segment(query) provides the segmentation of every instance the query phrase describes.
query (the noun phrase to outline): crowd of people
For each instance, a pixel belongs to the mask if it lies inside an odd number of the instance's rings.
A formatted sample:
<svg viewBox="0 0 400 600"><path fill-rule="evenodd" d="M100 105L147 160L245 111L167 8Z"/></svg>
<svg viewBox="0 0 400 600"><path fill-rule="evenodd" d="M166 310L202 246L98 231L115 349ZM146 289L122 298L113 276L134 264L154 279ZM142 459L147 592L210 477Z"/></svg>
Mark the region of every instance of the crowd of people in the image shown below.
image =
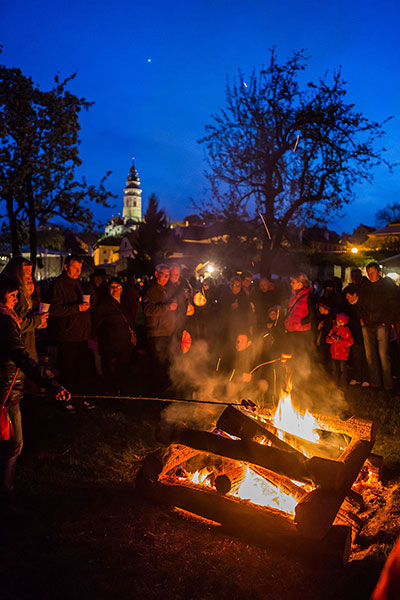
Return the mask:
<svg viewBox="0 0 400 600"><path fill-rule="evenodd" d="M51 282L34 283L31 261L18 256L12 258L0 274L0 381L1 407L7 409L15 433L9 440L0 443L1 492L12 492L17 458L21 451L23 442L19 403L24 394L37 393L44 389L63 402L64 410L75 413L79 396L103 393L111 395L134 394L167 397L182 389L184 382L173 377L173 366L184 361L189 365L201 343L207 349L205 357L211 375L223 383L240 386L264 395L276 387L276 372L267 366L291 358L291 370L294 375L304 369L304 363L318 365L341 387L357 385L392 390L398 367L398 334L400 318L399 289L391 279L383 277L379 265L373 262L366 266L366 277L358 268L351 271L351 282L343 290L340 278L311 282L304 273L293 274L288 281L253 276L251 272L233 273L220 279L200 278L181 270L178 264L158 264L152 278L137 282L134 276L108 278L104 269L95 269L88 282L81 279L82 258L73 255L67 257L62 274ZM88 410L94 408L90 402L81 399L81 406Z"/></svg>

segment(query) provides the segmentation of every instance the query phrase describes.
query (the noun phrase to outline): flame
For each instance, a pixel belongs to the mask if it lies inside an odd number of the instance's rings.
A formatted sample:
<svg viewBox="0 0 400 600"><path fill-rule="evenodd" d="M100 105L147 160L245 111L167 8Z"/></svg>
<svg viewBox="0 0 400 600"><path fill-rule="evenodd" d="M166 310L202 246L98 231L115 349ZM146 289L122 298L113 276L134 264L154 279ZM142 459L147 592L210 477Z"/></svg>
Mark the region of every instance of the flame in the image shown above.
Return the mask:
<svg viewBox="0 0 400 600"><path fill-rule="evenodd" d="M253 503L261 506L275 508L287 513L293 515L298 501L292 496L255 473L247 464L245 467L245 474L239 487L233 492L228 493L227 496L231 496L247 500ZM213 487L212 482L213 474L206 467L191 474L187 475L191 483L211 488Z"/></svg>
<svg viewBox="0 0 400 600"><path fill-rule="evenodd" d="M278 406L272 421L274 425L279 430L278 435L283 441L285 432L311 442L319 443L320 437L316 430L318 427L317 423L312 414L307 410L303 414L293 406L291 395L291 388L287 391L282 390Z"/></svg>

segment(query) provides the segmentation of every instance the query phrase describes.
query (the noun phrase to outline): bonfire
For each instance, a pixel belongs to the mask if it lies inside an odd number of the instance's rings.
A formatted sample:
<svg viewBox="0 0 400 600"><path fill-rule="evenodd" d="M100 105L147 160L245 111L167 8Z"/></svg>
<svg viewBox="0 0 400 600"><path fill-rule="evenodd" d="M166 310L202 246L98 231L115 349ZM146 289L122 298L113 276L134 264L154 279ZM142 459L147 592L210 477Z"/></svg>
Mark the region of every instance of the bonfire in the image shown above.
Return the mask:
<svg viewBox="0 0 400 600"><path fill-rule="evenodd" d="M251 401L242 401L237 406L231 405L222 411L212 431L203 431L187 428L175 423L162 423L158 430L159 441L167 445L167 449L154 453L146 458L137 476L136 484L147 496L223 526L226 530L262 545L274 543L311 557L328 558L345 563L348 559L352 543L364 523L359 512L365 507L361 493L363 485L376 483L380 477L381 459L371 453L376 434L374 422L354 417L345 420L333 415L312 414L308 411L303 412L294 406L290 386L282 392L276 409L259 411Z"/></svg>

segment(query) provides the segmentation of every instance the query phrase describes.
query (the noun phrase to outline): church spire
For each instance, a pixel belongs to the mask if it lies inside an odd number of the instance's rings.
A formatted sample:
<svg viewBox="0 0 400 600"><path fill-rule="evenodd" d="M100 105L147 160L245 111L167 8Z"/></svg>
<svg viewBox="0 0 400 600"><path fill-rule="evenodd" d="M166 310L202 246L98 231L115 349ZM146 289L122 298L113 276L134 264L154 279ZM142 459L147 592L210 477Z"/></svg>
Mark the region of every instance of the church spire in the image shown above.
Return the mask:
<svg viewBox="0 0 400 600"><path fill-rule="evenodd" d="M123 215L123 219L126 220L130 219L136 221L142 221L142 203L141 196L142 192L140 188L140 181L139 176L134 164L134 160L132 158L132 163L126 183L126 186L124 190Z"/></svg>

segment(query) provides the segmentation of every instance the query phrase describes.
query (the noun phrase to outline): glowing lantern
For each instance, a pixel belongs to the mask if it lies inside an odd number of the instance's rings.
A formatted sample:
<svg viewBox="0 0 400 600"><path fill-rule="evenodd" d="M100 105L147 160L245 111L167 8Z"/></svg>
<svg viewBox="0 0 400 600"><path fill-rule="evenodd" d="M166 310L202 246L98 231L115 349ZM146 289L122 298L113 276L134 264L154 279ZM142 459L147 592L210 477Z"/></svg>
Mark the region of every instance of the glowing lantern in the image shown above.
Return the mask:
<svg viewBox="0 0 400 600"><path fill-rule="evenodd" d="M195 310L193 304L188 304L186 314L186 316L192 316L194 314Z"/></svg>
<svg viewBox="0 0 400 600"><path fill-rule="evenodd" d="M201 292L197 292L194 296L194 303L195 305L200 307L205 305L207 301L206 298Z"/></svg>
<svg viewBox="0 0 400 600"><path fill-rule="evenodd" d="M184 330L182 334L181 348L183 353L187 353L189 350L191 346L191 337L188 331L186 330Z"/></svg>

